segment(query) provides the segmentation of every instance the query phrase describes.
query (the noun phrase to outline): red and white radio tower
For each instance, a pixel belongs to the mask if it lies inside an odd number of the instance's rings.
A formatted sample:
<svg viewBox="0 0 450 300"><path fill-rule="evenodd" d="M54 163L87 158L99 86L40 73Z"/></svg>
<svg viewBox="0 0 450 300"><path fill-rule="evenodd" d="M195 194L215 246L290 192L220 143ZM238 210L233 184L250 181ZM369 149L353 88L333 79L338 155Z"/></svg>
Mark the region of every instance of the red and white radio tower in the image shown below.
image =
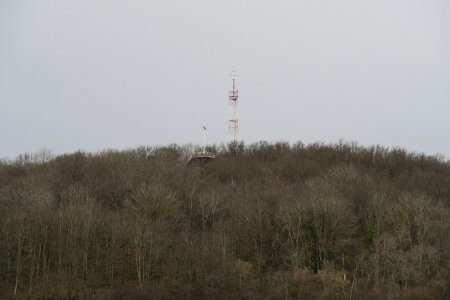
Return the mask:
<svg viewBox="0 0 450 300"><path fill-rule="evenodd" d="M236 78L240 75L235 71L234 67L231 73L230 72L230 76L232 79L232 89L229 93L229 130L230 140L234 142L237 140L237 136L239 129L238 113L237 109L238 101L238 90L236 90L235 83Z"/></svg>

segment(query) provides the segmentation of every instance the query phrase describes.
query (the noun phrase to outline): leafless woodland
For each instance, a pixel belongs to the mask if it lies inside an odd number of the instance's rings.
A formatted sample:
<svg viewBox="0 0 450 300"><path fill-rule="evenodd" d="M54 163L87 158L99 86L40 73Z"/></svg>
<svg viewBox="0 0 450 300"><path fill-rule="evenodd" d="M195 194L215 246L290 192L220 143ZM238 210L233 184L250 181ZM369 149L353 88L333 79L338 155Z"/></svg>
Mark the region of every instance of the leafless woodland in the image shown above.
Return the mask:
<svg viewBox="0 0 450 300"><path fill-rule="evenodd" d="M450 295L450 164L441 157L410 153L402 149L387 149L379 146L363 147L351 143L296 145L261 142L249 145L238 143L210 147L216 155L216 160L199 167L187 166L186 161L191 149L186 146L144 147L123 151L109 150L94 154L81 152L55 156L46 150L33 154L24 154L11 161L4 160L0 165L0 298L23 299L448 299Z"/></svg>

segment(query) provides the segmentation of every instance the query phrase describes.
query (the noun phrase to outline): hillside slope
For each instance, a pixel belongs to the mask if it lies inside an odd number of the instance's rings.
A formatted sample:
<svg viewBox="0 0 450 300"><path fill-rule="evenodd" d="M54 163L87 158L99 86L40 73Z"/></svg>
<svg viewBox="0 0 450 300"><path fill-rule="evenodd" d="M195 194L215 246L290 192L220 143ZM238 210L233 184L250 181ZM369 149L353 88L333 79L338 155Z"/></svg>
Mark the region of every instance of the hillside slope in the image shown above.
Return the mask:
<svg viewBox="0 0 450 300"><path fill-rule="evenodd" d="M64 299L136 299L320 299L446 299L450 294L450 164L441 159L396 149L377 147L364 148L352 144L312 145L261 142L253 145L235 144L212 147L217 159L199 168L188 167L185 162L187 148L176 145L92 154L79 152L36 161L25 155L12 162L0 164L0 296L11 296Z"/></svg>

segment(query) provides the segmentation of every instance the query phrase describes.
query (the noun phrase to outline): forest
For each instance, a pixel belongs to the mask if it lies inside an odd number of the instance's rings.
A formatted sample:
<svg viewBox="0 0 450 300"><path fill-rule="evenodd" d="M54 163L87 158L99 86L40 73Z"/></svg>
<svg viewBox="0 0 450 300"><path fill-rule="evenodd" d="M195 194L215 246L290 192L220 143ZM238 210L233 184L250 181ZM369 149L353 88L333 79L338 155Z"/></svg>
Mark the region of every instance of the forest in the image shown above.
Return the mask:
<svg viewBox="0 0 450 300"><path fill-rule="evenodd" d="M261 142L250 144L237 142L208 147L217 156L212 162L199 165L186 164L195 147L175 145L136 148L125 150L105 150L94 154L82 151L56 156L47 150L19 155L16 159L0 161L0 299L334 299L450 299L450 162L441 156L430 156L401 149L342 142L331 144L275 143Z"/></svg>

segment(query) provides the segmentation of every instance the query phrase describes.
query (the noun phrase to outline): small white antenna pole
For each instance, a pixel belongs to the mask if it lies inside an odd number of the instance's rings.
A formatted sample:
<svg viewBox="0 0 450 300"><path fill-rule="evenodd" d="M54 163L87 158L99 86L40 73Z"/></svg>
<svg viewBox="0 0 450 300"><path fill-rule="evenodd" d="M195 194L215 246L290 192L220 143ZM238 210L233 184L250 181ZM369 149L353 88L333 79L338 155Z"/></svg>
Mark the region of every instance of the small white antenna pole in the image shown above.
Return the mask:
<svg viewBox="0 0 450 300"><path fill-rule="evenodd" d="M203 154L207 153L206 152L206 126L204 122L203 129Z"/></svg>

